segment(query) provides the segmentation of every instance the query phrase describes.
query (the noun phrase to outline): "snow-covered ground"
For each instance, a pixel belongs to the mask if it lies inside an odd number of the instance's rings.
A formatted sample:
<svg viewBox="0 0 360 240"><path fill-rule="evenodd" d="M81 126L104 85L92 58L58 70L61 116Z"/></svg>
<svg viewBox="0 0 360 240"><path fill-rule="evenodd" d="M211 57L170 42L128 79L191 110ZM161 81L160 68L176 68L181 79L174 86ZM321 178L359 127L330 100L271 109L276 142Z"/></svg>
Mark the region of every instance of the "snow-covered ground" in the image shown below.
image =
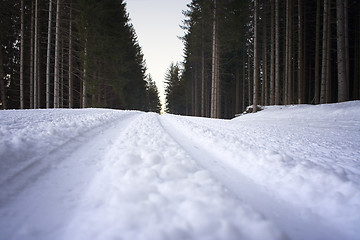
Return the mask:
<svg viewBox="0 0 360 240"><path fill-rule="evenodd" d="M312 106L308 105L267 107L264 111L239 117L232 120L221 120L137 112L99 109L0 111L0 240L22 239L26 240L65 239L81 240L98 239L148 240L221 239L227 240L236 239L360 239L360 100L346 103Z"/></svg>

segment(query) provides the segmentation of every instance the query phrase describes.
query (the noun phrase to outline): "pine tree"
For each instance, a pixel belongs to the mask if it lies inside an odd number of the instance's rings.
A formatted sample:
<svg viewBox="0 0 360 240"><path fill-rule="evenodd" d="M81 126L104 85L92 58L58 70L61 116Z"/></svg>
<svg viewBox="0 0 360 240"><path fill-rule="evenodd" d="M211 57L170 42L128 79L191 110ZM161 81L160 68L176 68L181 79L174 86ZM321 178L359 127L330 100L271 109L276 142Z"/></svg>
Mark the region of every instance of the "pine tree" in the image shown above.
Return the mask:
<svg viewBox="0 0 360 240"><path fill-rule="evenodd" d="M160 113L162 108L161 105L158 88L157 87L155 83L152 79L150 75L147 78L147 101L148 105L146 110L152 112Z"/></svg>
<svg viewBox="0 0 360 240"><path fill-rule="evenodd" d="M186 113L185 87L181 79L180 69L178 65L179 64L176 64L172 63L168 69L166 74L165 77L165 81L166 87L165 85L166 103L166 109L165 107L166 112L176 114L180 114L185 115Z"/></svg>

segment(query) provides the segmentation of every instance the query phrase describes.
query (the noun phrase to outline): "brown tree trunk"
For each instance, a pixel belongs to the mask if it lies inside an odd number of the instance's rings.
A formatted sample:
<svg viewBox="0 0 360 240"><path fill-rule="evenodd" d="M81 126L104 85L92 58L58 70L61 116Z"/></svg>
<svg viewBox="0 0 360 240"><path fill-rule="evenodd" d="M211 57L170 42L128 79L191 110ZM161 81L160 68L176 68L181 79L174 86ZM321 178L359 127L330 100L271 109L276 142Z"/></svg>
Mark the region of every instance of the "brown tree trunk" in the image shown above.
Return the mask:
<svg viewBox="0 0 360 240"><path fill-rule="evenodd" d="M242 60L243 64L242 77L242 107L240 113L243 111L244 111L245 107L245 101L246 91L245 87L246 71L246 65L245 60L246 62L246 57L244 53L243 56L243 62Z"/></svg>
<svg viewBox="0 0 360 240"><path fill-rule="evenodd" d="M266 21L264 21L263 24L263 35L264 33L263 42L263 52L262 50L263 57L262 55L263 61L263 66L262 73L263 71L262 81L263 79L262 86L262 99L261 104L265 106L268 105L268 100L269 102L268 95L268 71L267 50L267 30ZM264 5L265 10L266 9L266 5Z"/></svg>
<svg viewBox="0 0 360 240"><path fill-rule="evenodd" d="M7 107L6 95L6 91L5 88L6 88L5 84L3 68L3 59L2 52L2 48L0 45L0 84L1 102L1 109L6 109Z"/></svg>
<svg viewBox="0 0 360 240"><path fill-rule="evenodd" d="M59 55L60 51L59 50L60 38L59 33L60 35L60 16L59 18L60 12L60 5L59 0L57 0L56 5L56 22L55 33L55 54L54 73L54 108L59 108L60 106L60 95L59 97L60 91L60 86L59 65L60 59Z"/></svg>
<svg viewBox="0 0 360 240"><path fill-rule="evenodd" d="M33 70L34 76L34 86L33 97L34 107L35 109L39 107L38 104L38 56L38 32L38 0L35 0L35 17L34 36L34 72Z"/></svg>
<svg viewBox="0 0 360 240"><path fill-rule="evenodd" d="M59 70L60 70L60 104L60 108L63 108L64 104L64 39L61 39L61 55L60 66L61 66Z"/></svg>
<svg viewBox="0 0 360 240"><path fill-rule="evenodd" d="M220 109L218 109L219 105L220 105L219 92L219 79L218 70L219 72L218 65L218 49L217 36L216 5L216 0L214 0L213 20L212 47L212 81L211 102L211 118L219 118Z"/></svg>
<svg viewBox="0 0 360 240"><path fill-rule="evenodd" d="M355 55L354 68L354 80L353 95L353 99L359 99L360 97L360 31L356 31L355 34L355 42L354 51ZM360 27L360 14L358 14L358 16L356 18L355 29L359 29ZM360 4L358 4L358 12L360 12Z"/></svg>
<svg viewBox="0 0 360 240"><path fill-rule="evenodd" d="M327 30L327 35L328 33L327 42L327 47L328 49L326 53L327 66L326 77L326 103L328 103L332 101L331 80L332 80L331 73L332 73L331 70L331 1L329 1L328 7L328 11Z"/></svg>
<svg viewBox="0 0 360 240"><path fill-rule="evenodd" d="M303 41L304 43L303 34L303 19L302 4L302 0L298 0L298 70L298 77L298 102L299 104L303 104L305 100L305 85L303 75L304 77L304 68L303 47Z"/></svg>
<svg viewBox="0 0 360 240"><path fill-rule="evenodd" d="M322 50L322 61L321 80L320 104L326 103L326 98L327 94L326 89L327 73L328 69L327 63L328 64L327 58L328 44L327 37L328 39L328 27L327 29L328 23L328 0L324 0L324 5L323 24L323 31Z"/></svg>
<svg viewBox="0 0 360 240"><path fill-rule="evenodd" d="M73 108L73 87L72 68L72 27L72 1L70 2L69 19L70 19L69 26L69 40L68 59L68 106L69 108Z"/></svg>
<svg viewBox="0 0 360 240"><path fill-rule="evenodd" d="M206 111L205 106L206 108L205 95L206 91L205 90L205 62L204 46L204 40L202 37L202 43L201 68L201 116L204 117L206 116Z"/></svg>
<svg viewBox="0 0 360 240"><path fill-rule="evenodd" d="M87 82L86 84L87 78L87 61L86 63L87 57L87 38L86 36L85 43L84 54L83 71L82 88L82 97L81 106L82 108L86 108L87 106Z"/></svg>
<svg viewBox="0 0 360 240"><path fill-rule="evenodd" d="M291 0L287 0L286 3L286 34L285 39L286 43L285 46L286 50L285 55L286 53L285 62L285 83L284 90L285 90L284 94L285 104L289 104L292 102L291 98L292 98L291 94L292 90L292 55L291 57L292 50L291 46L292 42L291 43L292 35L291 6Z"/></svg>
<svg viewBox="0 0 360 240"><path fill-rule="evenodd" d="M52 0L49 0L49 9L48 28L48 33L47 52L47 57L46 76L46 108L50 108L50 64L51 46L51 36L52 10Z"/></svg>
<svg viewBox="0 0 360 240"><path fill-rule="evenodd" d="M252 96L251 91L252 87L251 89L252 79L252 75L251 58L249 54L248 57L248 106L252 105Z"/></svg>
<svg viewBox="0 0 360 240"><path fill-rule="evenodd" d="M274 0L271 0L271 20L270 35L271 33L270 39L271 37L270 44L271 48L270 67L270 105L274 105L275 101L275 78L274 80L275 68L274 64L275 58L275 52L274 43L275 39L274 28Z"/></svg>
<svg viewBox="0 0 360 240"><path fill-rule="evenodd" d="M21 0L21 28L20 33L21 37L20 44L20 109L24 109L24 0Z"/></svg>
<svg viewBox="0 0 360 240"><path fill-rule="evenodd" d="M345 31L344 8L344 1L342 0L337 0L337 8L336 6L337 12L337 58L338 80L338 102L340 102L347 101L349 97L348 93L348 89L346 77L347 77L346 71L345 48Z"/></svg>
<svg viewBox="0 0 360 240"><path fill-rule="evenodd" d="M259 66L258 55L258 35L257 16L258 12L257 7L257 0L254 0L254 80L253 99L253 113L256 113L257 111L258 99L258 83L259 69L258 64Z"/></svg>
<svg viewBox="0 0 360 240"><path fill-rule="evenodd" d="M198 113L198 104L199 106L198 99L198 84L199 86L198 81L198 67L197 67L193 70L195 70L195 78L193 82L194 83L193 90L193 115L195 116L199 116Z"/></svg>
<svg viewBox="0 0 360 240"><path fill-rule="evenodd" d="M279 37L279 4L278 0L275 0L275 105L279 105L280 103L280 57Z"/></svg>
<svg viewBox="0 0 360 240"><path fill-rule="evenodd" d="M31 13L31 19L30 30L31 34L30 41L30 76L29 81L30 89L29 87L30 93L30 109L33 109L34 107L33 91L34 87L34 77L33 72L34 74L34 67L33 69L34 63L34 2L32 2Z"/></svg>
<svg viewBox="0 0 360 240"><path fill-rule="evenodd" d="M314 100L315 104L319 104L320 98L320 72L320 57L319 59L320 53L320 14L321 6L320 2L322 1L317 1L316 20L316 34L315 53L315 70L314 89Z"/></svg>
<svg viewBox="0 0 360 240"><path fill-rule="evenodd" d="M235 69L235 83L236 81L235 90L235 114L239 114L240 112L240 94L241 96L240 89L240 65L239 67Z"/></svg>
<svg viewBox="0 0 360 240"><path fill-rule="evenodd" d="M348 89L348 93L349 95L350 85L350 66L349 47L349 35L348 16L348 0L344 0L344 28L345 34L344 32L345 48L345 60L346 78L346 85ZM350 97L347 98L350 99Z"/></svg>

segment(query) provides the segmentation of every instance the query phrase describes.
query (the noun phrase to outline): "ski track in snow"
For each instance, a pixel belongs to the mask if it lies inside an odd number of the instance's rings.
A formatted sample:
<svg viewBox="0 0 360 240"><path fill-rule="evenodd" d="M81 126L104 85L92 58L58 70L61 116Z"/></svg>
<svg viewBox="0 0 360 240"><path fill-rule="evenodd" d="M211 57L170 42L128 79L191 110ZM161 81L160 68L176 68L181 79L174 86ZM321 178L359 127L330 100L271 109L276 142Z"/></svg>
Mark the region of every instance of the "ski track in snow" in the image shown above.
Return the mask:
<svg viewBox="0 0 360 240"><path fill-rule="evenodd" d="M107 150L112 147L113 140L121 131L138 113L118 115L116 123L108 122L108 126L94 126L95 128L82 132L61 144L56 147L52 146L47 146L50 150L38 157L29 159L31 163L15 174L15 176L11 176L1 184L0 205L5 207L0 208L0 239L58 239L62 232L63 225L72 218L73 212L92 179L101 169L100 164ZM110 119L115 120L113 115Z"/></svg>
<svg viewBox="0 0 360 240"><path fill-rule="evenodd" d="M358 239L360 232L360 100L348 103L313 106L274 106L256 114L251 114L231 120L221 120L137 112L99 109L73 110L40 110L0 112L0 222L0 240L23 239L80 239L122 239L126 240L205 239Z"/></svg>
<svg viewBox="0 0 360 240"><path fill-rule="evenodd" d="M333 230L330 226L323 222L324 220L313 214L306 208L301 208L283 200L276 196L272 195L265 187L258 185L250 178L245 176L242 172L223 161L221 154L217 154L212 150L206 147L207 143L195 142L190 138L184 135L174 125L168 124L172 121L164 121L164 125L168 132L170 132L174 139L196 159L199 164L210 171L214 176L242 200L250 204L254 208L273 222L282 229L288 236L292 236L292 239L325 239L329 240L344 239L343 235ZM313 228L316 224L316 230Z"/></svg>

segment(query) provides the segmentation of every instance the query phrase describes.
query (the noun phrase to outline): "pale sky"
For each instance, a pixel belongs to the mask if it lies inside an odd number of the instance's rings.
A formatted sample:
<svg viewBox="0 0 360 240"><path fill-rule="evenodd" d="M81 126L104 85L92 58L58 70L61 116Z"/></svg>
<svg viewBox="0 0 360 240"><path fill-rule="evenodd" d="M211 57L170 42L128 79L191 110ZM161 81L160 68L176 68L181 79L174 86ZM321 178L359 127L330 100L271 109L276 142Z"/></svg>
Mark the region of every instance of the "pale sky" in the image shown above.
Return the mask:
<svg viewBox="0 0 360 240"><path fill-rule="evenodd" d="M164 106L165 101L164 92L164 78L166 71L172 62L179 62L183 60L183 43L177 36L184 36L184 32L179 26L185 18L181 11L187 9L186 5L192 1L190 0L126 0L128 12L137 35L139 43L142 48L147 67L147 74L150 74L156 83L161 95L161 101Z"/></svg>

